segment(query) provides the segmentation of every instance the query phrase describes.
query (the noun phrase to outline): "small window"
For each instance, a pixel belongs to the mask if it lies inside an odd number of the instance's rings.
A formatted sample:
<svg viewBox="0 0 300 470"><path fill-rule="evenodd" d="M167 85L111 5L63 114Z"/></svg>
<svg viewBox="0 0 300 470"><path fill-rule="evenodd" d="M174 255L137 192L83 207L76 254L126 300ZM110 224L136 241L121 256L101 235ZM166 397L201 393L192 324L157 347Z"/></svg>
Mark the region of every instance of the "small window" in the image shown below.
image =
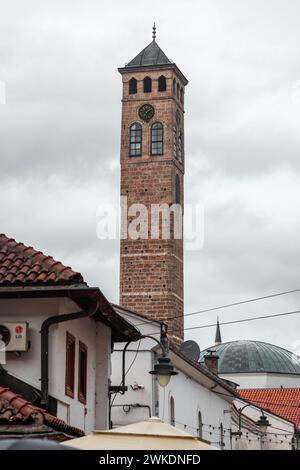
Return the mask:
<svg viewBox="0 0 300 470"><path fill-rule="evenodd" d="M176 204L180 204L181 202L181 194L180 183L180 179L178 174L176 174L175 191L175 200Z"/></svg>
<svg viewBox="0 0 300 470"><path fill-rule="evenodd" d="M183 88L181 88L180 91L180 100L182 104L184 100L183 98L184 94L183 92Z"/></svg>
<svg viewBox="0 0 300 470"><path fill-rule="evenodd" d="M78 399L81 403L86 404L87 400L87 348L83 343L79 342L79 346L78 377Z"/></svg>
<svg viewBox="0 0 300 470"><path fill-rule="evenodd" d="M163 153L163 127L162 123L158 122L157 122L152 125L151 134L151 154L154 155L162 155Z"/></svg>
<svg viewBox="0 0 300 470"><path fill-rule="evenodd" d="M144 93L150 93L152 90L152 82L151 78L147 76L147 77L144 78L143 83Z"/></svg>
<svg viewBox="0 0 300 470"><path fill-rule="evenodd" d="M173 155L176 159L177 157L177 127L175 124L173 127Z"/></svg>
<svg viewBox="0 0 300 470"><path fill-rule="evenodd" d="M129 94L136 94L137 92L137 80L135 78L131 78L129 82Z"/></svg>
<svg viewBox="0 0 300 470"><path fill-rule="evenodd" d="M178 157L179 161L182 161L183 153L183 142L182 133L180 130L178 138Z"/></svg>
<svg viewBox="0 0 300 470"><path fill-rule="evenodd" d="M203 428L202 415L200 411L198 413L198 437L201 438L203 437Z"/></svg>
<svg viewBox="0 0 300 470"><path fill-rule="evenodd" d="M177 95L178 99L180 95L180 87L178 83L177 84Z"/></svg>
<svg viewBox="0 0 300 470"><path fill-rule="evenodd" d="M74 386L75 364L75 337L69 333L67 331L66 338L66 365L65 388L65 393L68 397L74 398Z"/></svg>
<svg viewBox="0 0 300 470"><path fill-rule="evenodd" d="M177 80L173 79L173 93L175 96L176 92L176 81Z"/></svg>
<svg viewBox="0 0 300 470"><path fill-rule="evenodd" d="M166 80L165 76L160 76L158 80L158 91L163 92L164 90L165 92L167 87Z"/></svg>
<svg viewBox="0 0 300 470"><path fill-rule="evenodd" d="M175 427L176 422L175 419L175 402L173 396L171 396L170 401L170 424Z"/></svg>
<svg viewBox="0 0 300 470"><path fill-rule="evenodd" d="M141 156L142 152L142 126L138 123L136 123L130 126L130 156Z"/></svg>

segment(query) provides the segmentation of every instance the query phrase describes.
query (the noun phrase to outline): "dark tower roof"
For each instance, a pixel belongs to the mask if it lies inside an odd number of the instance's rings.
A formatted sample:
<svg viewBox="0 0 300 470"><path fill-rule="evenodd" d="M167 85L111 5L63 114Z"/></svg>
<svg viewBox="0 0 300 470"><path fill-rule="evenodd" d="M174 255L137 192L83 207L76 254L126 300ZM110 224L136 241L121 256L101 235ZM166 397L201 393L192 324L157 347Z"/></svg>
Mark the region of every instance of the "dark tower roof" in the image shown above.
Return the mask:
<svg viewBox="0 0 300 470"><path fill-rule="evenodd" d="M170 64L172 63L158 45L154 38L151 43L145 48L133 59L124 67L128 68L130 67L153 66Z"/></svg>
<svg viewBox="0 0 300 470"><path fill-rule="evenodd" d="M217 320L217 325L215 339L215 344L221 344L222 342L221 333L220 329L219 318Z"/></svg>
<svg viewBox="0 0 300 470"><path fill-rule="evenodd" d="M118 69L121 74L128 72L138 71L142 68L148 69L157 68L170 68L175 69L177 73L186 86L189 82L179 69L175 63L170 60L158 45L156 41L156 27L154 23L153 30L153 38L151 43L146 47L135 57L128 63L125 66Z"/></svg>

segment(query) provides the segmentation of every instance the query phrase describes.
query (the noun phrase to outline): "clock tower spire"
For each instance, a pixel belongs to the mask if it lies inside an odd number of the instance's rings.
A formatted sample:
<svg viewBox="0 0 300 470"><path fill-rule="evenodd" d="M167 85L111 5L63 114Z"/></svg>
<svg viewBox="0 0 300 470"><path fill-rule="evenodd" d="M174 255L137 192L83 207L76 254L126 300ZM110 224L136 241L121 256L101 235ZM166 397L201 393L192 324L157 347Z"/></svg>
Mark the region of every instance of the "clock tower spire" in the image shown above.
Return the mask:
<svg viewBox="0 0 300 470"><path fill-rule="evenodd" d="M171 62L156 42L156 27L154 23L151 43L124 67L118 69L122 77L123 88L121 138L121 196L126 198L126 208L122 207L122 220L126 222L126 236L122 236L120 250L120 305L146 316L150 319L164 321L168 326L168 335L179 344L183 339L184 302L183 279L183 237L176 235L174 208L180 208L179 223L183 223L184 182L184 91L188 81L173 61ZM146 209L147 215L147 229L145 234L132 237L128 234L135 222L130 209L137 204ZM153 207L172 209L170 213L170 237L163 234L163 217L161 216L158 236L153 236Z"/></svg>

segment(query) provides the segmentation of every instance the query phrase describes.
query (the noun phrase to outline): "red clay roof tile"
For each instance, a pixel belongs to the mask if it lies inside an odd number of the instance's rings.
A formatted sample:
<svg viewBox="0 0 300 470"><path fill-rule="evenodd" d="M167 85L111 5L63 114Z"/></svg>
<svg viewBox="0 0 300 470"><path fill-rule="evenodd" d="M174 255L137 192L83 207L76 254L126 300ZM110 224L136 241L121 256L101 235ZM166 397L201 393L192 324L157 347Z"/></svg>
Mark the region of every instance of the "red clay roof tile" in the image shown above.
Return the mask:
<svg viewBox="0 0 300 470"><path fill-rule="evenodd" d="M0 424L10 425L13 424L28 424L26 423L44 424L50 426L53 430L61 431L69 435L79 437L84 435L83 431L77 428L70 426L60 419L50 414L46 411L33 405L29 402L25 400L22 396L15 393L11 390L0 386Z"/></svg>
<svg viewBox="0 0 300 470"><path fill-rule="evenodd" d="M23 243L19 243L3 234L0 234L0 286L29 285L70 285L76 283L84 283L84 279L80 273L75 272L69 267L64 266L61 262L56 261L52 257L44 255L41 251L37 251L30 247L26 247Z"/></svg>
<svg viewBox="0 0 300 470"><path fill-rule="evenodd" d="M239 393L241 398L245 399L274 413L294 423L298 427L300 427L300 389L251 389L247 390L240 390Z"/></svg>

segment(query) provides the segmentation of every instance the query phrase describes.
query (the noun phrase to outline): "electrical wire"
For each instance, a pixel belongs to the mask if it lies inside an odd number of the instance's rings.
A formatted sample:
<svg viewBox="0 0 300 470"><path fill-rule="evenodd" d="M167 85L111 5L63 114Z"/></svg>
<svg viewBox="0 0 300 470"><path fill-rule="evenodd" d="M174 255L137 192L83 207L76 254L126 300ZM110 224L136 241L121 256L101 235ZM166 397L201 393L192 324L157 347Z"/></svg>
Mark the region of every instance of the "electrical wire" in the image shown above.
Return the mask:
<svg viewBox="0 0 300 470"><path fill-rule="evenodd" d="M300 292L300 288L290 290L263 296L249 299L232 303L201 310L185 314L184 318L200 314L206 313L240 305L242 305L250 303L268 299ZM181 316L182 315L175 315L168 317L164 318L164 321L175 319ZM146 322L139 323L135 325L136 327L142 325L143 325L149 322L150 321Z"/></svg>
<svg viewBox="0 0 300 470"><path fill-rule="evenodd" d="M295 311L285 312L277 314L265 315L264 316L252 317L244 319L228 321L229 322L223 322L219 323L220 326L224 325L239 324L237 323L251 322L259 320L263 320L271 318L275 318L279 317L295 315L300 313L300 309ZM200 325L192 327L184 328L184 331L188 331L192 330L209 328L216 327L217 323L211 323L213 324L208 324ZM157 333L158 332L154 332L148 334L152 335Z"/></svg>
<svg viewBox="0 0 300 470"><path fill-rule="evenodd" d="M141 343L141 339L140 339L138 344L137 349L135 353L135 355L130 365L126 371L125 374L125 378L131 369L137 357ZM111 408L112 407L117 395L120 392L115 392L115 393L110 404ZM122 384L122 380L119 385L119 388Z"/></svg>
<svg viewBox="0 0 300 470"><path fill-rule="evenodd" d="M292 315L299 314L300 310L296 310L296 311L285 312L277 314L267 315L262 316L243 319L225 322L221 322L220 325L228 325L254 321L272 318L274 318ZM214 327L216 326L215 322L214 324L202 325L193 327L185 328L183 330L188 331L198 329L209 328Z"/></svg>

